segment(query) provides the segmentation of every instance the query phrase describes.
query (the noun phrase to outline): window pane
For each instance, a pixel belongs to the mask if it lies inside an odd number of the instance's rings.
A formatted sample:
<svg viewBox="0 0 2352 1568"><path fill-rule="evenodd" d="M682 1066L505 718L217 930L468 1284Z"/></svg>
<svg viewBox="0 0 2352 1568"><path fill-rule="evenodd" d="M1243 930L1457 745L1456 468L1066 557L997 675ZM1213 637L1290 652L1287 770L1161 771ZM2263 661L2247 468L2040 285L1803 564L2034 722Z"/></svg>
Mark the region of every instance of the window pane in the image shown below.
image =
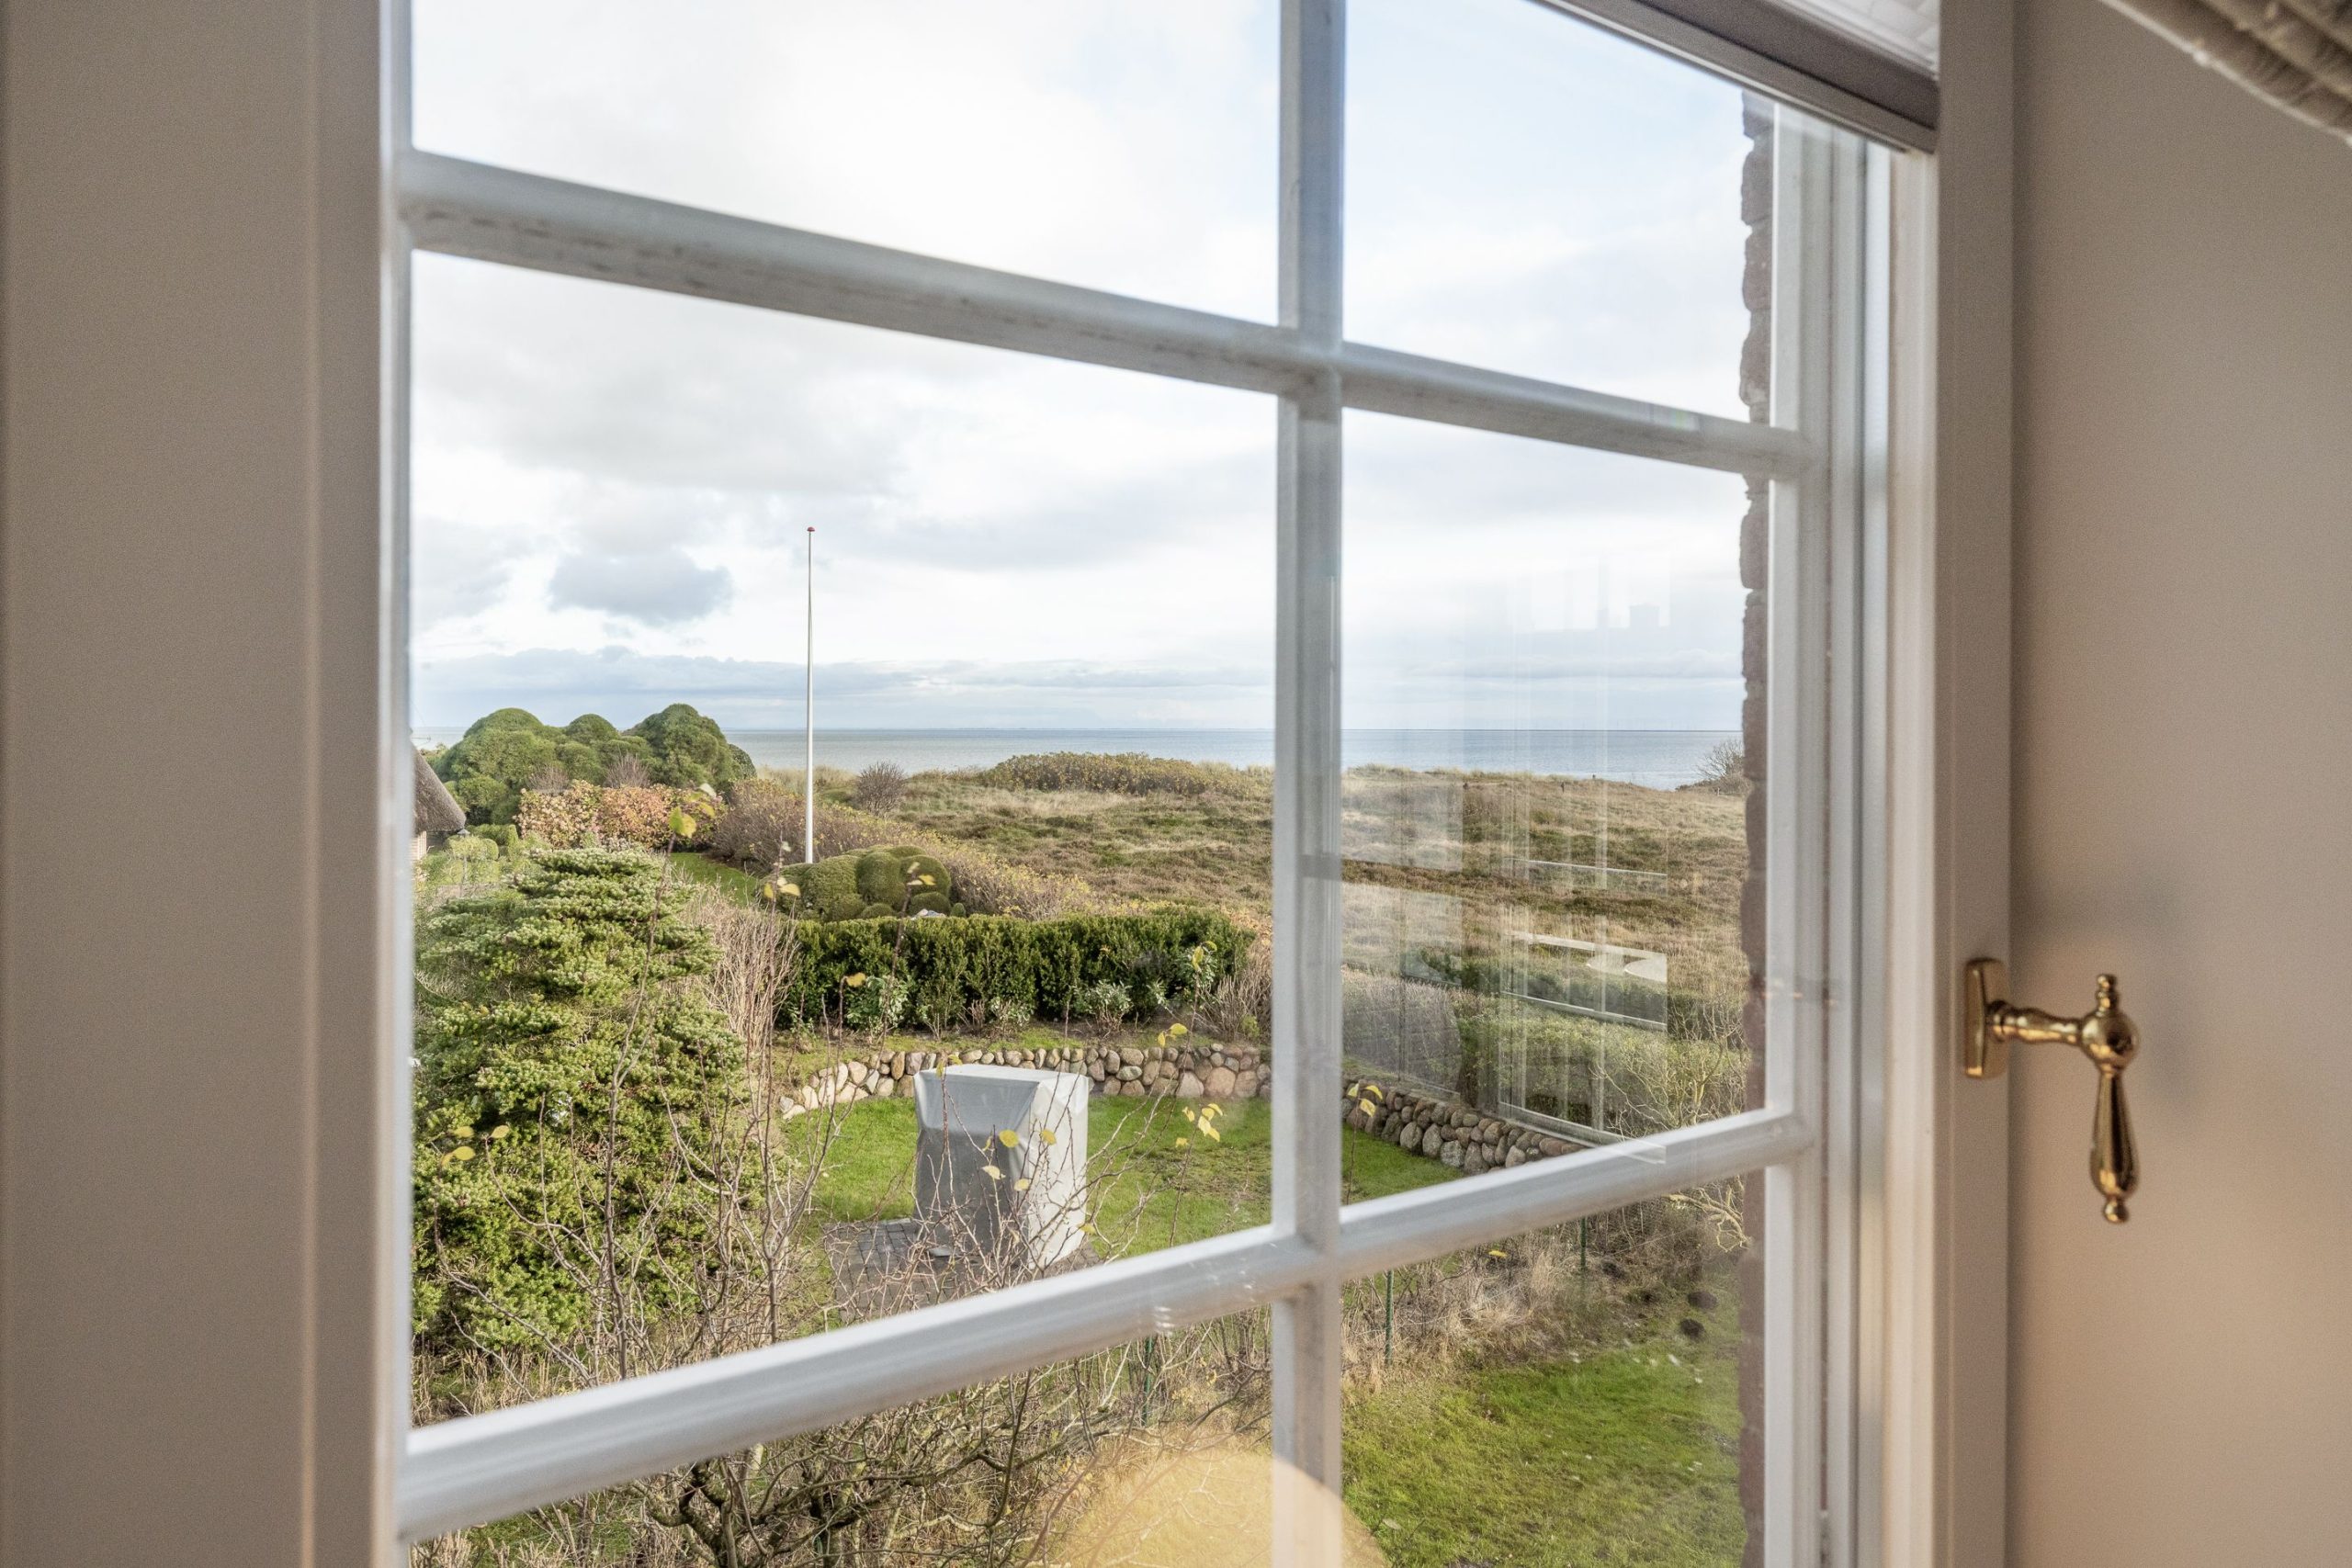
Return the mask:
<svg viewBox="0 0 2352 1568"><path fill-rule="evenodd" d="M1351 1378L1343 1413L1344 1498L1395 1568L1448 1568L1469 1562L1510 1568L1579 1568L1591 1563L1736 1568L1753 1522L1742 1497L1760 1408L1761 1293L1746 1202L1751 1181L1729 1181L1351 1283L1346 1300Z"/></svg>
<svg viewBox="0 0 2352 1568"><path fill-rule="evenodd" d="M1273 407L1260 397L442 258L416 261L412 712L450 821L419 819L414 1276L421 1405L436 1417L822 1331L846 1322L1265 1223L1270 1208L1268 1021ZM810 527L815 542L816 863L804 853L804 660Z"/></svg>
<svg viewBox="0 0 2352 1568"><path fill-rule="evenodd" d="M1263 1310L1183 1329L721 1458L418 1546L412 1568L722 1568L741 1563L786 1568L934 1563L1052 1563L1142 1568L1261 1568L1271 1561L1272 1463L1268 1436L1269 1323Z"/></svg>
<svg viewBox="0 0 2352 1568"><path fill-rule="evenodd" d="M1741 547L1760 560L1767 521L1739 478L1376 416L1350 414L1345 679L1348 770L1343 787L1345 1043L1351 1067L1390 1097L1352 1113L1372 1131L1473 1172L1600 1141L1655 1132L1745 1109L1750 1078L1750 976L1764 956L1743 942L1743 898L1760 915L1760 863L1750 856L1749 692Z"/></svg>
<svg viewBox="0 0 2352 1568"><path fill-rule="evenodd" d="M882 244L1234 314L1270 320L1274 307L1277 31L1272 0L1202 0L1178 6L1104 6L1088 0L703 0L654 6L622 0L419 0L413 8L416 142L429 150Z"/></svg>
<svg viewBox="0 0 2352 1568"><path fill-rule="evenodd" d="M1352 339L1741 419L1763 405L1770 350L1749 308L1767 304L1771 132L1736 87L1528 0L1464 0L1437 7L1416 0L1355 0L1349 17L1347 332Z"/></svg>

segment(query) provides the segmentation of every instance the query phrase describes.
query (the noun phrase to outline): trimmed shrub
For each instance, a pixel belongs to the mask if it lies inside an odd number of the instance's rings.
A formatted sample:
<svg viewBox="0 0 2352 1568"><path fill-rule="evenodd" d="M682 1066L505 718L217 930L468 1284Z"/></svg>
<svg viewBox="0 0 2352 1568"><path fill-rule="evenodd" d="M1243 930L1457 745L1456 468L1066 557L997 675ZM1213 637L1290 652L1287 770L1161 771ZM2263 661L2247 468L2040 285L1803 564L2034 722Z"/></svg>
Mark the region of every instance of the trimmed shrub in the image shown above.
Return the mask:
<svg viewBox="0 0 2352 1568"><path fill-rule="evenodd" d="M857 891L871 905L881 905L892 910L903 908L908 896L901 858L894 850L876 848L866 852L856 859L854 874Z"/></svg>
<svg viewBox="0 0 2352 1568"><path fill-rule="evenodd" d="M978 845L946 843L848 807L828 803L820 795L816 816L820 862L882 846L926 857L948 875L948 897L972 912L1040 918L1134 912L1135 902L1108 897L1076 878L1042 874L1005 861ZM797 845L803 823L799 795L776 780L760 779L737 785L732 805L708 834L710 852L760 875L798 857L779 845ZM832 909L822 900L802 903L803 913L827 919L855 919L867 900L862 899L844 912ZM784 864L788 881L807 884L804 865Z"/></svg>
<svg viewBox="0 0 2352 1568"><path fill-rule="evenodd" d="M781 868L777 879L787 889L788 908L801 918L831 920L876 918L923 911L953 916L964 911L954 896L955 883L945 865L936 858L908 846L883 846L855 853L831 856L811 865Z"/></svg>
<svg viewBox="0 0 2352 1568"><path fill-rule="evenodd" d="M433 765L476 824L512 821L526 790L560 794L565 781L621 786L664 785L720 788L754 772L747 755L727 742L718 726L685 705L673 705L624 735L600 715L583 714L559 730L523 708L501 708L472 724L459 741L433 757Z"/></svg>
<svg viewBox="0 0 2352 1568"><path fill-rule="evenodd" d="M675 786L713 788L723 791L757 772L747 753L729 742L718 724L685 703L673 704L633 726L627 735L639 739L650 750L648 761L656 782Z"/></svg>
<svg viewBox="0 0 2352 1568"><path fill-rule="evenodd" d="M1132 915L1082 916L1035 921L978 914L962 920L867 918L795 924L801 952L792 987L779 1001L780 1018L795 1024L831 1015L839 1005L849 975L898 975L910 987L910 1017L934 1029L945 1028L998 1000L1026 1006L1034 1017L1061 1020L1098 1015L1085 998L1090 987L1106 984L1119 987L1121 1013L1135 1006L1134 979L1171 955L1200 976L1203 995L1234 971L1249 947L1250 933L1214 909L1178 908ZM1094 996L1094 1005L1110 1000L1106 991Z"/></svg>

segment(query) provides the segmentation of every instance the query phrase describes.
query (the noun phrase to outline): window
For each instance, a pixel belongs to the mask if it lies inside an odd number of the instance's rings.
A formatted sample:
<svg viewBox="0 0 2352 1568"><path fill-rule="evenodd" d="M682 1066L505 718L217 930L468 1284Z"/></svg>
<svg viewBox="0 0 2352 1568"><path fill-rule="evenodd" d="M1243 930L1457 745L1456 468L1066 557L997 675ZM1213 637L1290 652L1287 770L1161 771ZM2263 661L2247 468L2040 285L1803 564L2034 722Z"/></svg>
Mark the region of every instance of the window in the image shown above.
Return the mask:
<svg viewBox="0 0 2352 1568"><path fill-rule="evenodd" d="M1761 1470L1720 1454L1585 1526L1626 1535L1686 1527L1707 1551L1758 1530L1791 1562L1847 1529L1857 1440L1838 1394L1856 1365L1855 1192L1869 1055L1857 1039L1870 810L1860 773L1881 654L1870 639L1885 159L1860 139L1521 0L1465 3L1453 30L1394 0L1365 0L1346 37L1337 3L1220 7L1238 45L1190 64L1222 85L1212 133L1188 140L1125 52L1189 48L1113 8L922 39L892 95L931 81L978 117L1015 102L942 199L891 199L898 183L939 184L932 155L852 90L898 36L819 30L795 78L834 104L843 174L811 188L744 154L694 166L691 147L769 134L681 93L707 62L666 59L669 39L555 22L568 51L650 51L641 108L679 141L577 145L467 123L465 93L500 48L452 14L420 67L419 141L396 158L423 370L442 363L469 399L433 412L480 433L479 462L417 471L411 533L494 549L495 506L535 481L492 450L529 440L528 398L500 380L520 359L631 388L668 433L657 481L727 487L745 440L714 439L715 384L621 352L627 342L691 344L695 365L732 364L785 422L908 421L1029 446L1001 482L1265 488L1189 520L1193 549L1229 555L1231 604L1204 614L1271 696L1270 1032L1261 1052L1180 1069L1265 1081L1266 1223L1240 1207L1079 1269L1026 1268L718 1359L578 1369L551 1397L417 1427L399 1473L401 1531L415 1541L1052 1368L1054 1399L1083 1401L1106 1353L1228 1331L1264 1371L1276 1560L1335 1563L1359 1531L1416 1531L1396 1454L1445 1453L1409 1408L1343 1405L1351 1352L1400 1287L1435 1316L1566 1266L1597 1225L1611 1246L1680 1223L1736 1233L1735 1282L1692 1273L1664 1332L1711 1344L1707 1367L1655 1346ZM667 546L562 561L569 609L716 592L705 557ZM716 528L713 546L788 572L799 528L756 512ZM1059 86L1091 71L1143 83L1125 129L1079 113ZM894 399L887 367L911 357L959 367L967 404ZM1527 116L1557 107L1559 73L1658 84L1581 102L1531 147ZM1352 1167L1366 1139L1429 1159L1446 1179L1369 1184ZM1145 198L1077 214L1057 204L1101 178L1146 184ZM1009 1127L995 1181L1025 1180L1044 1122ZM469 1163L481 1128L453 1114L420 1157ZM864 1008L887 976L855 969L816 1005ZM1190 1144L1213 1100L1186 1097L1157 1137ZM418 558L418 589L463 606L467 583ZM1202 191L1279 189L1270 222ZM786 37L834 8L759 9ZM1394 1443L1351 1475L1348 1445L1386 1428ZM922 582L909 575L879 615L922 614ZM901 555L948 550L948 530L900 536ZM1050 628L1023 626L1023 656L1051 661ZM771 902L807 897L784 865L766 883ZM1218 1448L1223 1478L1264 1472ZM557 293L603 302L542 317ZM1133 460L1141 430L1181 433ZM1170 269L1170 245L1217 265Z"/></svg>

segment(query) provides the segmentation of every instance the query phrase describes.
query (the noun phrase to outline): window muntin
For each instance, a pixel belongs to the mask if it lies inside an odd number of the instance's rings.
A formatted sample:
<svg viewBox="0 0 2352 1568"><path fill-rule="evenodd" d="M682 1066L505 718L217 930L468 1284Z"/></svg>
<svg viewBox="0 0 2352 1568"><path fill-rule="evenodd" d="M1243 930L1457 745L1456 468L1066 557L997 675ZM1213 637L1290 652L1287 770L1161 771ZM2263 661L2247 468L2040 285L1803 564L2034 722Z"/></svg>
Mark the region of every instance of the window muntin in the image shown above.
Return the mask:
<svg viewBox="0 0 2352 1568"><path fill-rule="evenodd" d="M1356 1205L1332 1228L1338 1163L1322 1154L1277 1163L1275 1224L980 1301L955 1302L747 1356L690 1377L665 1375L416 1432L401 1483L403 1530L416 1536L655 1470L759 1436L803 1431L858 1412L1118 1341L1148 1325L1200 1321L1249 1300L1286 1307L1336 1297L1330 1275L1391 1267L1761 1167L1774 1228L1773 1302L1818 1298L1817 1142L1824 991L1852 964L1819 936L1825 886L1847 874L1826 858L1852 804L1850 782L1831 766L1832 694L1808 678L1770 686L1771 755L1794 759L1767 820L1779 919L1764 1002L1779 1043L1760 1111L1466 1180L1442 1196L1413 1192ZM1285 389L1285 447L1276 486L1295 510L1337 523L1336 402L1770 478L1776 520L1770 557L1772 670L1819 672L1839 621L1828 612L1832 551L1849 547L1856 456L1836 400L1858 397L1854 337L1827 330L1859 299L1860 149L1848 137L1788 137L1775 164L1774 370L1786 433L1330 343L1312 288L1303 331L1235 332L1136 305L1022 288L934 264L823 256L834 273L888 273L865 299L827 298L821 312L934 333L1272 390ZM713 292L695 247L712 231L689 216L614 199L554 198L496 175L409 158L407 213L425 245L561 271L591 270L581 245L605 234L630 250L616 276L654 289ZM1284 101L1302 131L1290 174L1304 182L1288 264L1311 278L1331 234L1311 217L1335 209L1337 168L1325 154L1338 118L1336 36L1320 6L1295 5ZM1295 1311L1275 1363L1274 1442L1336 1487L1337 1346ZM1806 1425L1820 1371L1801 1314L1781 1314L1788 1348L1770 1377L1772 1517L1801 1546L1815 1525L1804 1500L1819 1449ZM1277 604L1278 708L1335 673L1339 648L1317 549L1338 540L1317 532L1302 554L1292 533ZM1314 817L1340 764L1337 706L1309 699L1277 745L1316 763L1317 778L1291 785L1292 810ZM1324 1143L1302 1108L1331 1101L1341 1077L1329 1033L1278 1070L1279 1096L1305 1145ZM760 301L787 309L810 288L805 245L728 229L728 264L747 277L771 265L781 282ZM1306 1002L1338 989L1339 931L1328 922L1320 940L1297 943L1277 982ZM1306 893L1334 880L1337 817L1328 841L1300 837L1274 876ZM670 228L684 242L667 255L647 242ZM1312 1427L1330 1418L1329 1459ZM1855 680L1851 649L1830 667Z"/></svg>

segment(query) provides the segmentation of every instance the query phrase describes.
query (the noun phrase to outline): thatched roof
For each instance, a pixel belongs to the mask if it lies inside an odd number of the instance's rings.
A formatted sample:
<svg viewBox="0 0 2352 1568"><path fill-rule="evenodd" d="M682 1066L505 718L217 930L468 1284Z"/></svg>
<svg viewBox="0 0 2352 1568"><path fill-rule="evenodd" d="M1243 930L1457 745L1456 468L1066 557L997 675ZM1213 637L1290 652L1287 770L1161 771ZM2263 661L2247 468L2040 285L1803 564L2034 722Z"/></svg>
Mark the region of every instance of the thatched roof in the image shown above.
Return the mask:
<svg viewBox="0 0 2352 1568"><path fill-rule="evenodd" d="M465 812L421 753L412 747L414 764L414 832L457 832L466 826Z"/></svg>

